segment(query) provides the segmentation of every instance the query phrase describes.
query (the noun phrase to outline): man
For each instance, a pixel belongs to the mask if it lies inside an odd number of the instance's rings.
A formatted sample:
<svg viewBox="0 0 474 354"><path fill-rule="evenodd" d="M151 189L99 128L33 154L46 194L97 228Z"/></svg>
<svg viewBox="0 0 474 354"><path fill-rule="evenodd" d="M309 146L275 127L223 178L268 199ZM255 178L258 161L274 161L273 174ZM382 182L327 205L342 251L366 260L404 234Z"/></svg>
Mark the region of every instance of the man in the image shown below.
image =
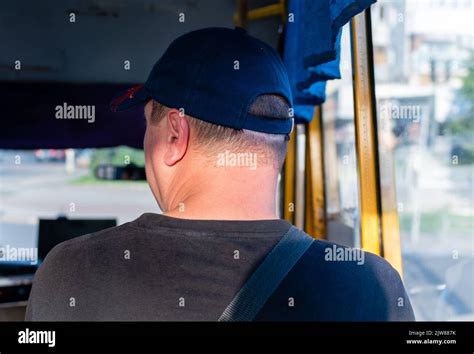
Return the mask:
<svg viewBox="0 0 474 354"><path fill-rule="evenodd" d="M276 208L276 192L278 175L286 154L287 140L293 124L291 111L292 97L286 70L278 55L271 47L238 29L209 28L189 33L174 41L154 67L145 85L134 87L113 102L114 109L121 110L143 102L147 126L144 142L147 180L163 214L145 214L132 222L62 243L52 250L36 275L27 311L27 320L217 320L253 272L291 227L289 223L278 219ZM268 299L255 320L382 320L413 320L413 312L399 276L389 264L377 256L366 253L361 261L326 257L337 246L316 240Z"/></svg>

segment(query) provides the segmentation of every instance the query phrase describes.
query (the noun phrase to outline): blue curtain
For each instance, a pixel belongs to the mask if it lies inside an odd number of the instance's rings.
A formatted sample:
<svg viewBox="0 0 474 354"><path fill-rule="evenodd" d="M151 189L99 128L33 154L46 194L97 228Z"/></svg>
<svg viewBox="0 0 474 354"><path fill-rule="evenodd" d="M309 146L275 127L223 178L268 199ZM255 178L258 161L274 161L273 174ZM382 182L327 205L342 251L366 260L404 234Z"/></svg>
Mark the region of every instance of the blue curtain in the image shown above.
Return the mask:
<svg viewBox="0 0 474 354"><path fill-rule="evenodd" d="M288 71L292 87L296 122L310 122L313 115L313 107L324 102L325 98L326 80L341 78L339 67L340 61L340 46L342 27L354 16L363 11L377 0L289 0L288 6L289 18L287 24L284 54L284 61Z"/></svg>

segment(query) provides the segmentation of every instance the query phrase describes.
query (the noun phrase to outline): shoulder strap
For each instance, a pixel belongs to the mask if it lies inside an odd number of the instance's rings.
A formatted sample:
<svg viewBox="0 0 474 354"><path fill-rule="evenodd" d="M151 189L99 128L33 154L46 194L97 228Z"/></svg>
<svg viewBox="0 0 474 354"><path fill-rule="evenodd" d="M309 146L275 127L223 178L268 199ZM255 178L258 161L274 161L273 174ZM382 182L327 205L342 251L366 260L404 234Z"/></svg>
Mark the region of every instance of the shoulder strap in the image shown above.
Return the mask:
<svg viewBox="0 0 474 354"><path fill-rule="evenodd" d="M270 252L259 266L250 277L221 315L218 321L252 321L286 276L310 246L314 240L302 231L292 226L289 230Z"/></svg>

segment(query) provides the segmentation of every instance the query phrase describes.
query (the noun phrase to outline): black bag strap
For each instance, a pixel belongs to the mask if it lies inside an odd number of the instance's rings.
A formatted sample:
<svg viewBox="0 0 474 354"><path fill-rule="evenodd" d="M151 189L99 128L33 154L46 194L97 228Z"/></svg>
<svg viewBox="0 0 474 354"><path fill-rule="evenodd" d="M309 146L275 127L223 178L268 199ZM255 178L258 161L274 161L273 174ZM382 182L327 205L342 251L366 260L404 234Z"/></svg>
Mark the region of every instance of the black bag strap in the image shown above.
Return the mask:
<svg viewBox="0 0 474 354"><path fill-rule="evenodd" d="M267 301L290 271L310 246L314 240L304 232L292 226L289 230L270 252L239 291L234 298L221 315L218 321L252 321Z"/></svg>

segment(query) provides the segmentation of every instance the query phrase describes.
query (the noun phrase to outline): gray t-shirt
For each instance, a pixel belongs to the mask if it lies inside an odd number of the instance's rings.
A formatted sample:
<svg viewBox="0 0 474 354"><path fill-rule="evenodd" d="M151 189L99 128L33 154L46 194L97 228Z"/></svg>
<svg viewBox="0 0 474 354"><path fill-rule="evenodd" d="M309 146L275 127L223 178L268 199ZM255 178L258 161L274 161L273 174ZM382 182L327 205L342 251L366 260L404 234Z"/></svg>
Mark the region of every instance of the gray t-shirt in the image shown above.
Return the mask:
<svg viewBox="0 0 474 354"><path fill-rule="evenodd" d="M67 241L55 247L48 255L38 271L34 280L26 315L26 320L139 320L178 321L183 320L216 321L245 282L269 252L292 226L284 220L252 221L211 221L178 219L156 214L144 214L133 222ZM328 253L340 254L349 249L323 241L315 241L268 300L254 320L263 321L413 321L414 317L410 302L398 273L385 260L370 253L364 253L363 263L353 260L341 261L338 257L327 258Z"/></svg>
<svg viewBox="0 0 474 354"><path fill-rule="evenodd" d="M126 320L191 320L212 321L217 320L236 293L265 256L287 231L291 225L283 220L253 221L218 221L178 219L156 214L147 213L132 222L64 242L56 246L48 255L35 276L25 319L37 321Z"/></svg>

